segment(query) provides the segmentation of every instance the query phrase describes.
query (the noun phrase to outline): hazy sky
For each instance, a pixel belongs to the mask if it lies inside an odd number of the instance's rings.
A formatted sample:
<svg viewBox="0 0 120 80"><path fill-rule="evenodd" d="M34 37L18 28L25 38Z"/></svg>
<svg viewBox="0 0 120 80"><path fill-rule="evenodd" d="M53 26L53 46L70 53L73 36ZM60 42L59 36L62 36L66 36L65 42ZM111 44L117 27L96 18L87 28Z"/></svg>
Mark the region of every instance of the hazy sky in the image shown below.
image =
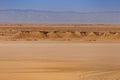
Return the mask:
<svg viewBox="0 0 120 80"><path fill-rule="evenodd" d="M32 9L45 10L60 11L74 11L85 12L89 12L104 11L120 11L120 0L0 0L0 9Z"/></svg>

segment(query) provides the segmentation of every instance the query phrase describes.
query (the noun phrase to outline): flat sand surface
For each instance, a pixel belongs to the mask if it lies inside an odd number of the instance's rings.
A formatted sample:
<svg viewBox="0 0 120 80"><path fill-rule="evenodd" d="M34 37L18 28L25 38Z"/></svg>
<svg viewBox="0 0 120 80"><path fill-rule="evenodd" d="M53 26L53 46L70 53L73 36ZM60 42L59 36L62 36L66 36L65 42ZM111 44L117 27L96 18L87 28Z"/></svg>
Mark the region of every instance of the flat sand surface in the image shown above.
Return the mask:
<svg viewBox="0 0 120 80"><path fill-rule="evenodd" d="M14 42L15 41L2 42L1 40L0 45L0 80L120 80L120 43L88 43L68 42L58 42L56 41L52 42L48 41L34 42L24 42L20 41Z"/></svg>

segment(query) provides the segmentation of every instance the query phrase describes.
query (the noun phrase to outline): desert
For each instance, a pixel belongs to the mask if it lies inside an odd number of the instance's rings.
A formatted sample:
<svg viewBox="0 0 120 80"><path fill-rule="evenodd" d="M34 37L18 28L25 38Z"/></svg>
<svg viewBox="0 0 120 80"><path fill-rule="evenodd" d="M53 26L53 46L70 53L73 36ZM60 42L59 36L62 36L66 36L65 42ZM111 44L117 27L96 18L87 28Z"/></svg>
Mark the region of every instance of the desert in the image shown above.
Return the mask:
<svg viewBox="0 0 120 80"><path fill-rule="evenodd" d="M0 80L120 80L120 42L120 25L102 24L49 24L0 24Z"/></svg>

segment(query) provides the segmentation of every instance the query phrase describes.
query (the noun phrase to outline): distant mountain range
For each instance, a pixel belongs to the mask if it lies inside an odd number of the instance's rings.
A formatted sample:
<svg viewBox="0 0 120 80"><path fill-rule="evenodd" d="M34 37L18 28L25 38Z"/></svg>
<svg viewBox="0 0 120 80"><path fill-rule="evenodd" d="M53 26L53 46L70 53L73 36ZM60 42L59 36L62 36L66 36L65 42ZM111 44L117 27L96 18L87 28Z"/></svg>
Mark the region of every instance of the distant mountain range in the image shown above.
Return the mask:
<svg viewBox="0 0 120 80"><path fill-rule="evenodd" d="M52 11L36 10L32 10L28 9L24 10L18 9L10 9L6 10L0 10L0 22L1 24L8 23L13 23L11 24L18 23L34 24L38 23L36 24L42 24L46 23L51 24L57 24L55 23L62 24L70 24L68 23L75 24L120 24L120 11L116 11L96 12L82 12L66 11Z"/></svg>

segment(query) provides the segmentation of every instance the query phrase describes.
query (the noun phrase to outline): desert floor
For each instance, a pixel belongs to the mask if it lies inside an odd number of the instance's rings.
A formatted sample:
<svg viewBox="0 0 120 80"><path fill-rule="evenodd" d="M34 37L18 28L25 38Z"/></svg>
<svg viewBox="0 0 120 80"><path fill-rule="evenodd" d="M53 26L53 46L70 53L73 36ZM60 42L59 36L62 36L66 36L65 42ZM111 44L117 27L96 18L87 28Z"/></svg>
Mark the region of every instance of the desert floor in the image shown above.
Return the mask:
<svg viewBox="0 0 120 80"><path fill-rule="evenodd" d="M40 41L36 42L28 41L29 42L23 41L25 42L19 41L11 41L3 42L1 40L0 45L0 80L120 80L120 43L90 43L70 42L65 42L53 41L55 42L47 41Z"/></svg>

